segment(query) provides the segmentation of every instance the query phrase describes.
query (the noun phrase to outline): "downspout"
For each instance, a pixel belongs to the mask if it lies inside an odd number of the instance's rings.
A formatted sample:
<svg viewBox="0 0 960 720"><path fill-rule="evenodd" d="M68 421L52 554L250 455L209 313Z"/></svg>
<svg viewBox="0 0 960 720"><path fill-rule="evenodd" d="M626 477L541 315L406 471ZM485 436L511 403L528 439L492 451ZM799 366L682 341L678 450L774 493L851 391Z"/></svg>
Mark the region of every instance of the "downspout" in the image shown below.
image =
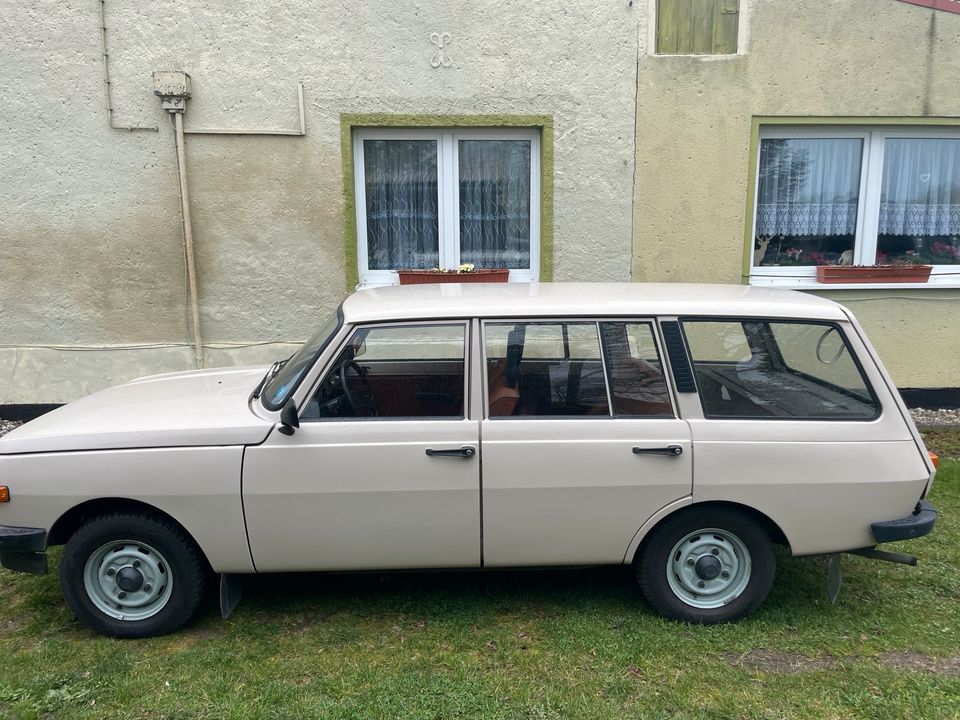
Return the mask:
<svg viewBox="0 0 960 720"><path fill-rule="evenodd" d="M175 123L175 130L177 161L179 178L179 189L187 270L190 292L196 362L197 368L205 368L205 362L203 345L201 336L198 291L188 185L186 165L183 123L183 111L173 112Z"/></svg>
<svg viewBox="0 0 960 720"><path fill-rule="evenodd" d="M205 367L205 360L200 325L198 289L186 164L183 119L187 100L190 96L190 75L181 71L153 72L154 93L160 97L162 108L173 116L179 181L179 194L187 271L190 292L196 365L199 369Z"/></svg>

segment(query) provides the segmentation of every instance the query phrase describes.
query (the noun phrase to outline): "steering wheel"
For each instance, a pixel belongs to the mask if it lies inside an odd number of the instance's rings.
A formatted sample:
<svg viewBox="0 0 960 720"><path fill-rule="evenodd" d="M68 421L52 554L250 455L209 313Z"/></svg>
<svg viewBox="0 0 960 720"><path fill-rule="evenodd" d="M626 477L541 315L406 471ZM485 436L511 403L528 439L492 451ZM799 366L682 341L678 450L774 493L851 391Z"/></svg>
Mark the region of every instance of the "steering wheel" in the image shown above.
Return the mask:
<svg viewBox="0 0 960 720"><path fill-rule="evenodd" d="M341 365L339 371L339 380L345 402L353 416L362 417L371 417L377 415L377 403L372 391L371 385L364 369L355 360L349 360ZM365 396L355 394L350 389L347 380L347 371L353 369L362 382Z"/></svg>

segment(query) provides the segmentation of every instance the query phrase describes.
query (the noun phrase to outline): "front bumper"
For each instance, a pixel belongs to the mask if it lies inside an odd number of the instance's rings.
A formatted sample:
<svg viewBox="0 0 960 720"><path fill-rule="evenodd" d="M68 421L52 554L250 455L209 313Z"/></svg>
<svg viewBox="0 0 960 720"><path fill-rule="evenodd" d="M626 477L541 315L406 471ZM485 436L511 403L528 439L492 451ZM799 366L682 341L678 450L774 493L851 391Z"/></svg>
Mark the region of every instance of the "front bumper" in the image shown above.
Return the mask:
<svg viewBox="0 0 960 720"><path fill-rule="evenodd" d="M47 557L44 551L46 549L47 531L40 528L13 527L0 525L0 565L11 570L35 574L45 574L47 570Z"/></svg>
<svg viewBox="0 0 960 720"><path fill-rule="evenodd" d="M871 523L871 527L874 538L877 543L883 543L917 538L927 535L933 530L938 513L928 501L924 500L918 503L914 513L908 516L894 520Z"/></svg>

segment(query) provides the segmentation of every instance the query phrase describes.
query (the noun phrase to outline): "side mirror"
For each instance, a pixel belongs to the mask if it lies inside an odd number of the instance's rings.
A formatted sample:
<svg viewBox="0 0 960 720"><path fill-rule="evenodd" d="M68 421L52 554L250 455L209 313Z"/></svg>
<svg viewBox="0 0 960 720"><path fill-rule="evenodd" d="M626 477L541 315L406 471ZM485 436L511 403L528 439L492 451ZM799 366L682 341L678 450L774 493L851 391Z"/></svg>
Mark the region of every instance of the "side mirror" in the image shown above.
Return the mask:
<svg viewBox="0 0 960 720"><path fill-rule="evenodd" d="M291 396L283 406L280 413L280 425L277 430L286 435L293 435L296 429L300 427L296 403Z"/></svg>

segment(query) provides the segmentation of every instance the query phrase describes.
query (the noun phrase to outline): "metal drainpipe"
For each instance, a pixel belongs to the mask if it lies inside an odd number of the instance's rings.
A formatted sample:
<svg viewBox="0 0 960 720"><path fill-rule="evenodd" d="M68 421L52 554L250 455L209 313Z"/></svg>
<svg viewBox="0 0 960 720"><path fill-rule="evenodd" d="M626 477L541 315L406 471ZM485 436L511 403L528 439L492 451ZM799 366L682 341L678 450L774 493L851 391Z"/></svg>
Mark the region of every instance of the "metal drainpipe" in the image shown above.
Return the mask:
<svg viewBox="0 0 960 720"><path fill-rule="evenodd" d="M185 246L187 271L189 282L197 368L205 368L204 350L201 336L198 291L188 185L186 165L183 123L183 112L174 112L177 160L179 179L179 189Z"/></svg>
<svg viewBox="0 0 960 720"><path fill-rule="evenodd" d="M190 292L196 362L198 368L205 368L204 350L201 336L198 291L186 164L183 119L187 100L190 96L190 76L182 71L166 71L153 73L154 93L161 98L163 109L173 115L179 180L179 191L187 270Z"/></svg>

